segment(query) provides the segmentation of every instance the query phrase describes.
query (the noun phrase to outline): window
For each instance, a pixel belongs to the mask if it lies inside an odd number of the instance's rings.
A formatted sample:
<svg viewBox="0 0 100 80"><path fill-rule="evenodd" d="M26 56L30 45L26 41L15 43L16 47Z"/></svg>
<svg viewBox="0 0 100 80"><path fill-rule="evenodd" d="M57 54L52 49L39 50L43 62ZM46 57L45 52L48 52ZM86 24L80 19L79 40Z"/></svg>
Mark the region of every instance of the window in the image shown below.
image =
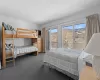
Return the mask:
<svg viewBox="0 0 100 80"><path fill-rule="evenodd" d="M68 48L79 49L83 49L85 46L85 30L86 24L76 24L78 25L68 26L64 26L62 29L62 40L63 48Z"/></svg>
<svg viewBox="0 0 100 80"><path fill-rule="evenodd" d="M62 28L64 29L63 30L62 33L63 31L62 35L63 39L62 38L63 42L63 47L66 48L72 48L73 46L73 26L66 26Z"/></svg>
<svg viewBox="0 0 100 80"><path fill-rule="evenodd" d="M58 30L56 29L51 29L50 31L49 29L50 35L50 48L57 48L58 46Z"/></svg>
<svg viewBox="0 0 100 80"><path fill-rule="evenodd" d="M75 25L74 28L74 49L83 49L85 46L85 34L86 24L77 24L79 25Z"/></svg>

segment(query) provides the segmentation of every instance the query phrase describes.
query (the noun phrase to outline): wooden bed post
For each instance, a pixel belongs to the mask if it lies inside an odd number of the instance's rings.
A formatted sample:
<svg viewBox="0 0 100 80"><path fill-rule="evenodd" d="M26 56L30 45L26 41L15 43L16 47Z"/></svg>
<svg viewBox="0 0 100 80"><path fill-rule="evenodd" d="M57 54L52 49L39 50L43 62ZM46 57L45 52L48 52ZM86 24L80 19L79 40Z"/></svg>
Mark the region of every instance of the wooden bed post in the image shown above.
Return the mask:
<svg viewBox="0 0 100 80"><path fill-rule="evenodd" d="M36 55L38 55L38 51L37 50Z"/></svg>
<svg viewBox="0 0 100 80"><path fill-rule="evenodd" d="M5 36L4 32L5 34L4 30L4 26L2 24L2 67L5 68L6 66L6 59L5 46Z"/></svg>

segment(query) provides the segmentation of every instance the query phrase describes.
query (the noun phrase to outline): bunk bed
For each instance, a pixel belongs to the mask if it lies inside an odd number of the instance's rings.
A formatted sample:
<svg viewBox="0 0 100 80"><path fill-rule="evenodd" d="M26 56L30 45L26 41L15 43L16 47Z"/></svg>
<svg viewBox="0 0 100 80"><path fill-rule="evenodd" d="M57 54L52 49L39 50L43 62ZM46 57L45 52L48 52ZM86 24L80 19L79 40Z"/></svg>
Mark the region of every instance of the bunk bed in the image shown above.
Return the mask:
<svg viewBox="0 0 100 80"><path fill-rule="evenodd" d="M29 46L15 47L14 44L14 38L31 38L36 40L38 36L37 37L37 32L34 30L30 30L21 28L17 28L15 31L12 27L12 30L7 30L4 22L2 25L2 67L5 68L6 66L6 62L8 61L5 61L9 58L13 58L13 62L15 63L15 59L18 55L19 56L29 53L33 52L37 54L36 55L38 54L38 48L32 45L33 46ZM6 38L12 38L12 48L9 50L6 49L6 44L5 46Z"/></svg>

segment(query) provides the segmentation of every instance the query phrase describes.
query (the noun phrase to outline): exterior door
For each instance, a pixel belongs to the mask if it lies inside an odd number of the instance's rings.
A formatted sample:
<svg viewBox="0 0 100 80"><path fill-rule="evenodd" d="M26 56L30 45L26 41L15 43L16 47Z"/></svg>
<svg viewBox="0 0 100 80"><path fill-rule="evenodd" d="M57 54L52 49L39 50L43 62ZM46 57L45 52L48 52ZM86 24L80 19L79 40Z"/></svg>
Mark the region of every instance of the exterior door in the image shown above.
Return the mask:
<svg viewBox="0 0 100 80"><path fill-rule="evenodd" d="M49 47L50 49L55 48L59 47L58 46L58 29L56 28L52 29L50 29L49 32Z"/></svg>

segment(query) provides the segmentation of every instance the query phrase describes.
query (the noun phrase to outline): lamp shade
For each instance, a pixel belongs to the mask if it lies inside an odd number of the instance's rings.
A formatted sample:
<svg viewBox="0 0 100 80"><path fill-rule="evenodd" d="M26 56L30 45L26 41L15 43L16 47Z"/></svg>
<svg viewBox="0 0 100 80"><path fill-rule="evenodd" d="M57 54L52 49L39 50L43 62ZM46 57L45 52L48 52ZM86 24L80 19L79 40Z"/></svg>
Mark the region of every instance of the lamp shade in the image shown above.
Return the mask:
<svg viewBox="0 0 100 80"><path fill-rule="evenodd" d="M88 53L96 56L100 56L100 33L94 33L89 42L84 50L84 51Z"/></svg>

